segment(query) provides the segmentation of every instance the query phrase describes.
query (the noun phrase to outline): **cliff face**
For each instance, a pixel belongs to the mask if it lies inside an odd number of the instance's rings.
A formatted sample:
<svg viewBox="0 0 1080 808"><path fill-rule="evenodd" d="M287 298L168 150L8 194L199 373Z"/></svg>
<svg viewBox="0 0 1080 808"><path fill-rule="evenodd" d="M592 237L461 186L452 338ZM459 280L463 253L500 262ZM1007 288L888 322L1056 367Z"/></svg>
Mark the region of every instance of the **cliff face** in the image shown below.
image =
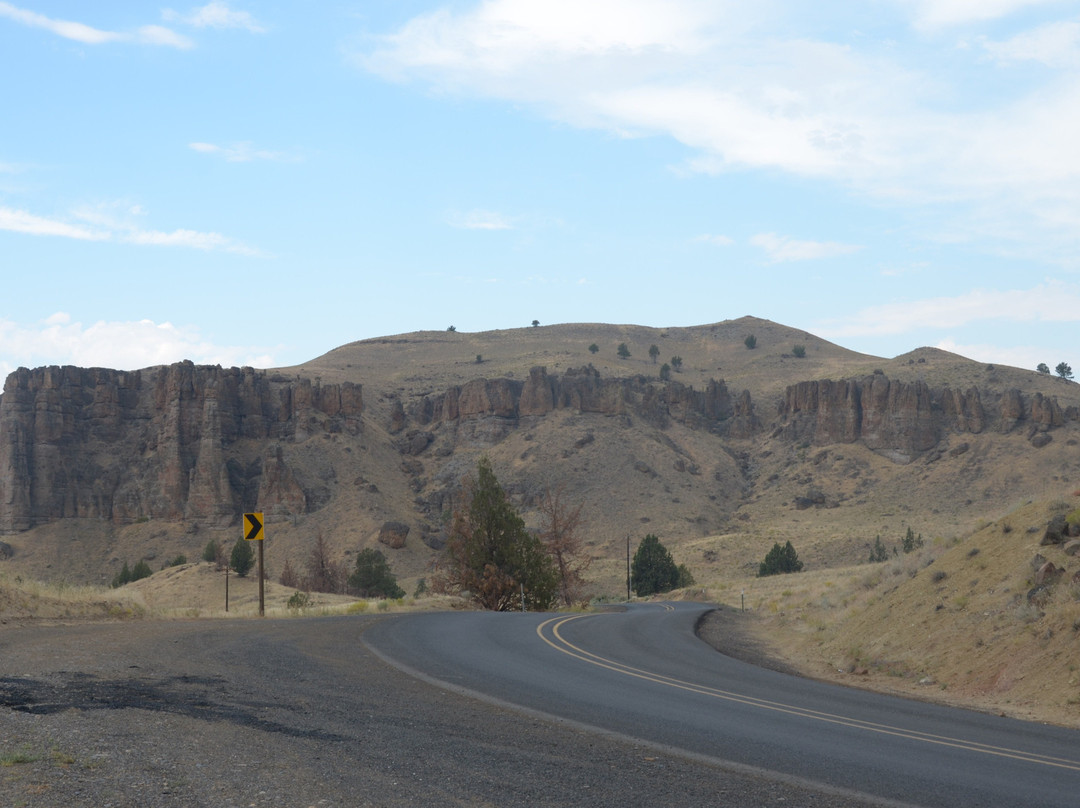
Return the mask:
<svg viewBox="0 0 1080 808"><path fill-rule="evenodd" d="M243 509L303 513L309 505L276 442L299 441L315 431L360 432L362 389L354 384L320 385L305 379L270 376L252 369L209 367L185 363L133 372L71 367L19 369L8 377L0 403L0 531L23 530L51 520L73 517L131 522L142 518L203 520L213 524L230 524Z"/></svg>
<svg viewBox="0 0 1080 808"><path fill-rule="evenodd" d="M861 441L869 448L883 453L901 462L934 448L947 432L976 434L992 429L1004 433L1025 428L1034 435L1079 418L1073 409L1063 410L1055 400L1038 393L1026 398L1019 390L1009 389L985 403L978 389L972 388L964 392L947 388L932 390L922 382L904 383L890 380L881 373L859 379L806 381L788 387L778 415L785 420L784 434L794 440L807 440L816 445Z"/></svg>
<svg viewBox="0 0 1080 808"><path fill-rule="evenodd" d="M478 379L436 395L424 396L409 408L408 420L418 427L490 416L507 419L541 416L562 409L613 416L635 414L660 427L672 421L721 433L733 437L747 437L760 428L748 391L732 397L723 381L712 380L701 391L675 381L659 382L642 376L602 379L599 372L591 366L568 370L563 375L549 375L544 367L534 367L525 381L509 379ZM407 421L403 411L396 410L391 429L403 429Z"/></svg>

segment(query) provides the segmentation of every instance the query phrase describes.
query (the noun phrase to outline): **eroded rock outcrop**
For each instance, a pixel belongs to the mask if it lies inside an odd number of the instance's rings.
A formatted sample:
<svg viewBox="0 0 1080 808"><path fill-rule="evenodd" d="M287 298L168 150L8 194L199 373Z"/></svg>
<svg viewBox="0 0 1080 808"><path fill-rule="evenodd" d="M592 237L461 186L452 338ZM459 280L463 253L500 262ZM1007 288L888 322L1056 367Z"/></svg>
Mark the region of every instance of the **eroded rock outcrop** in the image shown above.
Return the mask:
<svg viewBox="0 0 1080 808"><path fill-rule="evenodd" d="M946 432L978 434L993 424L1000 432L1010 432L1023 424L1041 431L1062 426L1073 413L1063 411L1055 399L1036 393L1028 399L1016 389L1008 389L988 405L975 387L963 392L947 388L932 390L923 382L902 382L891 380L880 372L860 379L804 381L788 387L778 415L786 421L784 433L794 440L807 440L816 445L861 441L868 447L900 462L905 462L936 446Z"/></svg>
<svg viewBox="0 0 1080 808"><path fill-rule="evenodd" d="M0 402L0 531L21 530L56 519L72 517L132 521L142 518L199 520L214 524L230 524L242 508L257 508L274 513L303 511L308 504L291 473L280 444L266 457L255 441L301 441L315 431L359 432L363 405L361 387L350 383L325 385L306 379L272 376L250 368L224 368L183 363L131 372L95 368L57 367L18 370L8 376Z"/></svg>
<svg viewBox="0 0 1080 808"><path fill-rule="evenodd" d="M635 414L658 426L673 422L722 432L731 437L748 437L760 428L748 390L732 397L723 381L711 380L702 391L676 381L664 382L642 376L604 379L592 365L568 370L562 375L549 374L544 367L534 367L525 382L505 378L475 380L434 395L424 396L408 408L408 420L419 426L487 418L515 420L524 417L541 417L557 409L613 416Z"/></svg>

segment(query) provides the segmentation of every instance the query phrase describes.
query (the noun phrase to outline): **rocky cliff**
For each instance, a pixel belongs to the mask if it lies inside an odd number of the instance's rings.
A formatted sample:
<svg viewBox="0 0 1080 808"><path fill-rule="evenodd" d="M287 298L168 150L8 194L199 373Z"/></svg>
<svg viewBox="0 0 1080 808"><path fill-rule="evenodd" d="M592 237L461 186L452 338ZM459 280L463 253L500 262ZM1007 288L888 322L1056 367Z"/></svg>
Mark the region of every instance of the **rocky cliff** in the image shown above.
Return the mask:
<svg viewBox="0 0 1080 808"><path fill-rule="evenodd" d="M1079 418L1076 407L1061 408L1056 399L1037 392L1028 397L1015 388L985 395L974 387L962 392L948 388L931 389L923 382L908 383L891 380L882 373L857 379L805 381L788 387L778 415L785 421L781 433L793 440L805 440L815 445L861 442L869 448L902 463L935 447L947 432L977 434L989 429L1005 433L1025 429L1033 440L1046 441L1045 432Z"/></svg>
<svg viewBox="0 0 1080 808"><path fill-rule="evenodd" d="M302 513L311 507L304 482L296 476L281 445L303 440L313 432L360 432L363 403L360 385L349 383L322 385L307 379L268 374L248 368L210 367L184 363L132 372L72 367L22 368L8 376L0 402L0 531L19 531L53 520L75 517L131 522L149 518L202 520L215 525L230 524L242 510Z"/></svg>
<svg viewBox="0 0 1080 808"><path fill-rule="evenodd" d="M439 394L423 396L408 409L407 416L395 418L392 428L400 431L408 422L421 426L485 417L512 419L545 415L557 409L612 416L634 414L661 428L673 421L696 428L702 428L731 437L748 437L760 428L748 391L732 396L723 381L710 380L702 391L674 380L661 382L642 376L604 379L592 365L568 370L562 375L548 373L545 367L533 367L524 382L507 378L474 380L460 386L454 386Z"/></svg>

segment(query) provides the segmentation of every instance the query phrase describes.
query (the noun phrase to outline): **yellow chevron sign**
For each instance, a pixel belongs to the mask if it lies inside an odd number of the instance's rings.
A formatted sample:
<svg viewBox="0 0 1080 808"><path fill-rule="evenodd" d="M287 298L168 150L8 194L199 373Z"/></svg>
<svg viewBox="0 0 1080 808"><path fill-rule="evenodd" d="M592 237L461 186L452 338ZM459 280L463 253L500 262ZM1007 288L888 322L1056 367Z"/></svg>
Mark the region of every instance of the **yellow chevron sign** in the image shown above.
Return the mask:
<svg viewBox="0 0 1080 808"><path fill-rule="evenodd" d="M256 512L254 513L245 513L244 518L245 540L250 541L260 541L264 540L264 527L263 518L264 516L262 512Z"/></svg>

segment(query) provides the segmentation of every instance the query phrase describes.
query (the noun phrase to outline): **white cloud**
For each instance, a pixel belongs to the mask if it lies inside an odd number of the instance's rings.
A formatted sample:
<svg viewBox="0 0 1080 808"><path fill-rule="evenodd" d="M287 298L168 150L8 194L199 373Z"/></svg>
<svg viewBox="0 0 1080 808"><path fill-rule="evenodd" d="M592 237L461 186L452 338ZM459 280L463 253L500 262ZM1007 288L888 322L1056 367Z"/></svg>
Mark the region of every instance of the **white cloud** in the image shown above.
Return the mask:
<svg viewBox="0 0 1080 808"><path fill-rule="evenodd" d="M257 160L276 161L294 161L299 158L291 157L281 152L255 148L250 141L236 142L228 147L205 142L193 142L188 144L190 149L197 152L221 157L229 162L248 162Z"/></svg>
<svg viewBox="0 0 1080 808"><path fill-rule="evenodd" d="M107 207L82 207L73 211L73 217L92 226L38 216L22 210L0 207L0 229L35 236L52 236L89 241L113 242L144 245L193 248L208 251L221 251L250 256L264 255L261 251L218 233L179 229L170 232L142 229L126 218L114 216ZM127 209L130 215L144 215L141 207L136 205Z"/></svg>
<svg viewBox="0 0 1080 808"><path fill-rule="evenodd" d="M1049 281L1030 289L1004 290L977 289L954 297L940 297L878 305L862 309L846 320L823 324L820 333L828 339L859 336L883 336L932 330L951 329L991 320L1051 323L1080 322L1080 286L1056 281Z"/></svg>
<svg viewBox="0 0 1080 808"><path fill-rule="evenodd" d="M56 236L89 241L107 241L111 237L109 233L53 219L47 219L24 211L0 206L0 230L4 230L31 235L46 236Z"/></svg>
<svg viewBox="0 0 1080 808"><path fill-rule="evenodd" d="M465 212L453 212L449 214L447 221L453 227L462 229L481 230L506 230L513 229L512 223L504 216L497 212L478 209Z"/></svg>
<svg viewBox="0 0 1080 808"><path fill-rule="evenodd" d="M41 14L16 7L6 2L0 2L0 17L6 17L24 25L43 29L63 38L90 45L97 45L115 42L133 42L141 44L161 45L183 49L193 48L193 43L188 39L164 27L153 25L142 26L133 33L105 31L82 23L51 18Z"/></svg>
<svg viewBox="0 0 1080 808"><path fill-rule="evenodd" d="M15 359L25 365L71 365L131 370L189 359L199 364L217 364L228 366L272 367L275 363L272 353L260 347L218 345L205 339L194 326L177 327L170 323L156 323L147 319L135 321L99 321L88 326L72 321L68 313L58 312L39 324L25 325L0 318L0 372L11 373Z"/></svg>
<svg viewBox="0 0 1080 808"><path fill-rule="evenodd" d="M198 28L228 29L233 28L243 29L253 33L263 33L267 30L248 12L231 10L227 3L214 1L204 6L192 9L187 15L181 14L171 9L165 9L162 13L164 19L183 23Z"/></svg>
<svg viewBox="0 0 1080 808"><path fill-rule="evenodd" d="M1027 61L1035 61L1054 68L1075 69L1080 66L1080 23L1073 21L1061 21L1043 25L1021 33L1007 40L999 41L981 40L982 47L1000 63L1005 64Z"/></svg>
<svg viewBox="0 0 1080 808"><path fill-rule="evenodd" d="M763 233L752 236L749 243L764 250L771 262L776 263L829 258L853 253L861 249L861 246L830 242L823 242L796 240L786 236L780 236L774 233Z"/></svg>
<svg viewBox="0 0 1080 808"><path fill-rule="evenodd" d="M901 0L902 5L912 7L916 25L922 28L938 28L999 19L1030 7L1056 3L1060 0Z"/></svg>
<svg viewBox="0 0 1080 808"><path fill-rule="evenodd" d="M529 106L552 119L576 126L602 129L622 137L669 136L690 148L686 166L699 172L774 171L829 181L879 202L913 209L945 205L933 221L939 232L995 251L1018 250L1026 257L1069 264L1080 252L1080 73L1075 71L1051 81L1013 82L996 74L974 83L976 71L1000 71L1004 62L1035 58L1063 67L1076 60L1074 21L1052 24L964 54L951 42L940 46L950 60L968 59L967 70L941 71L910 49L870 38L830 41L789 33L796 4L788 0L759 4L698 0L602 0L591 4L561 0L486 0L418 15L391 33L369 39L375 45L354 58L357 64L392 81L420 81L444 92L477 95ZM969 24L1001 18L1036 4L1037 0L921 0L896 4L912 20L926 26ZM844 20L836 19L835 30L846 31ZM826 16L816 30L829 31Z"/></svg>

